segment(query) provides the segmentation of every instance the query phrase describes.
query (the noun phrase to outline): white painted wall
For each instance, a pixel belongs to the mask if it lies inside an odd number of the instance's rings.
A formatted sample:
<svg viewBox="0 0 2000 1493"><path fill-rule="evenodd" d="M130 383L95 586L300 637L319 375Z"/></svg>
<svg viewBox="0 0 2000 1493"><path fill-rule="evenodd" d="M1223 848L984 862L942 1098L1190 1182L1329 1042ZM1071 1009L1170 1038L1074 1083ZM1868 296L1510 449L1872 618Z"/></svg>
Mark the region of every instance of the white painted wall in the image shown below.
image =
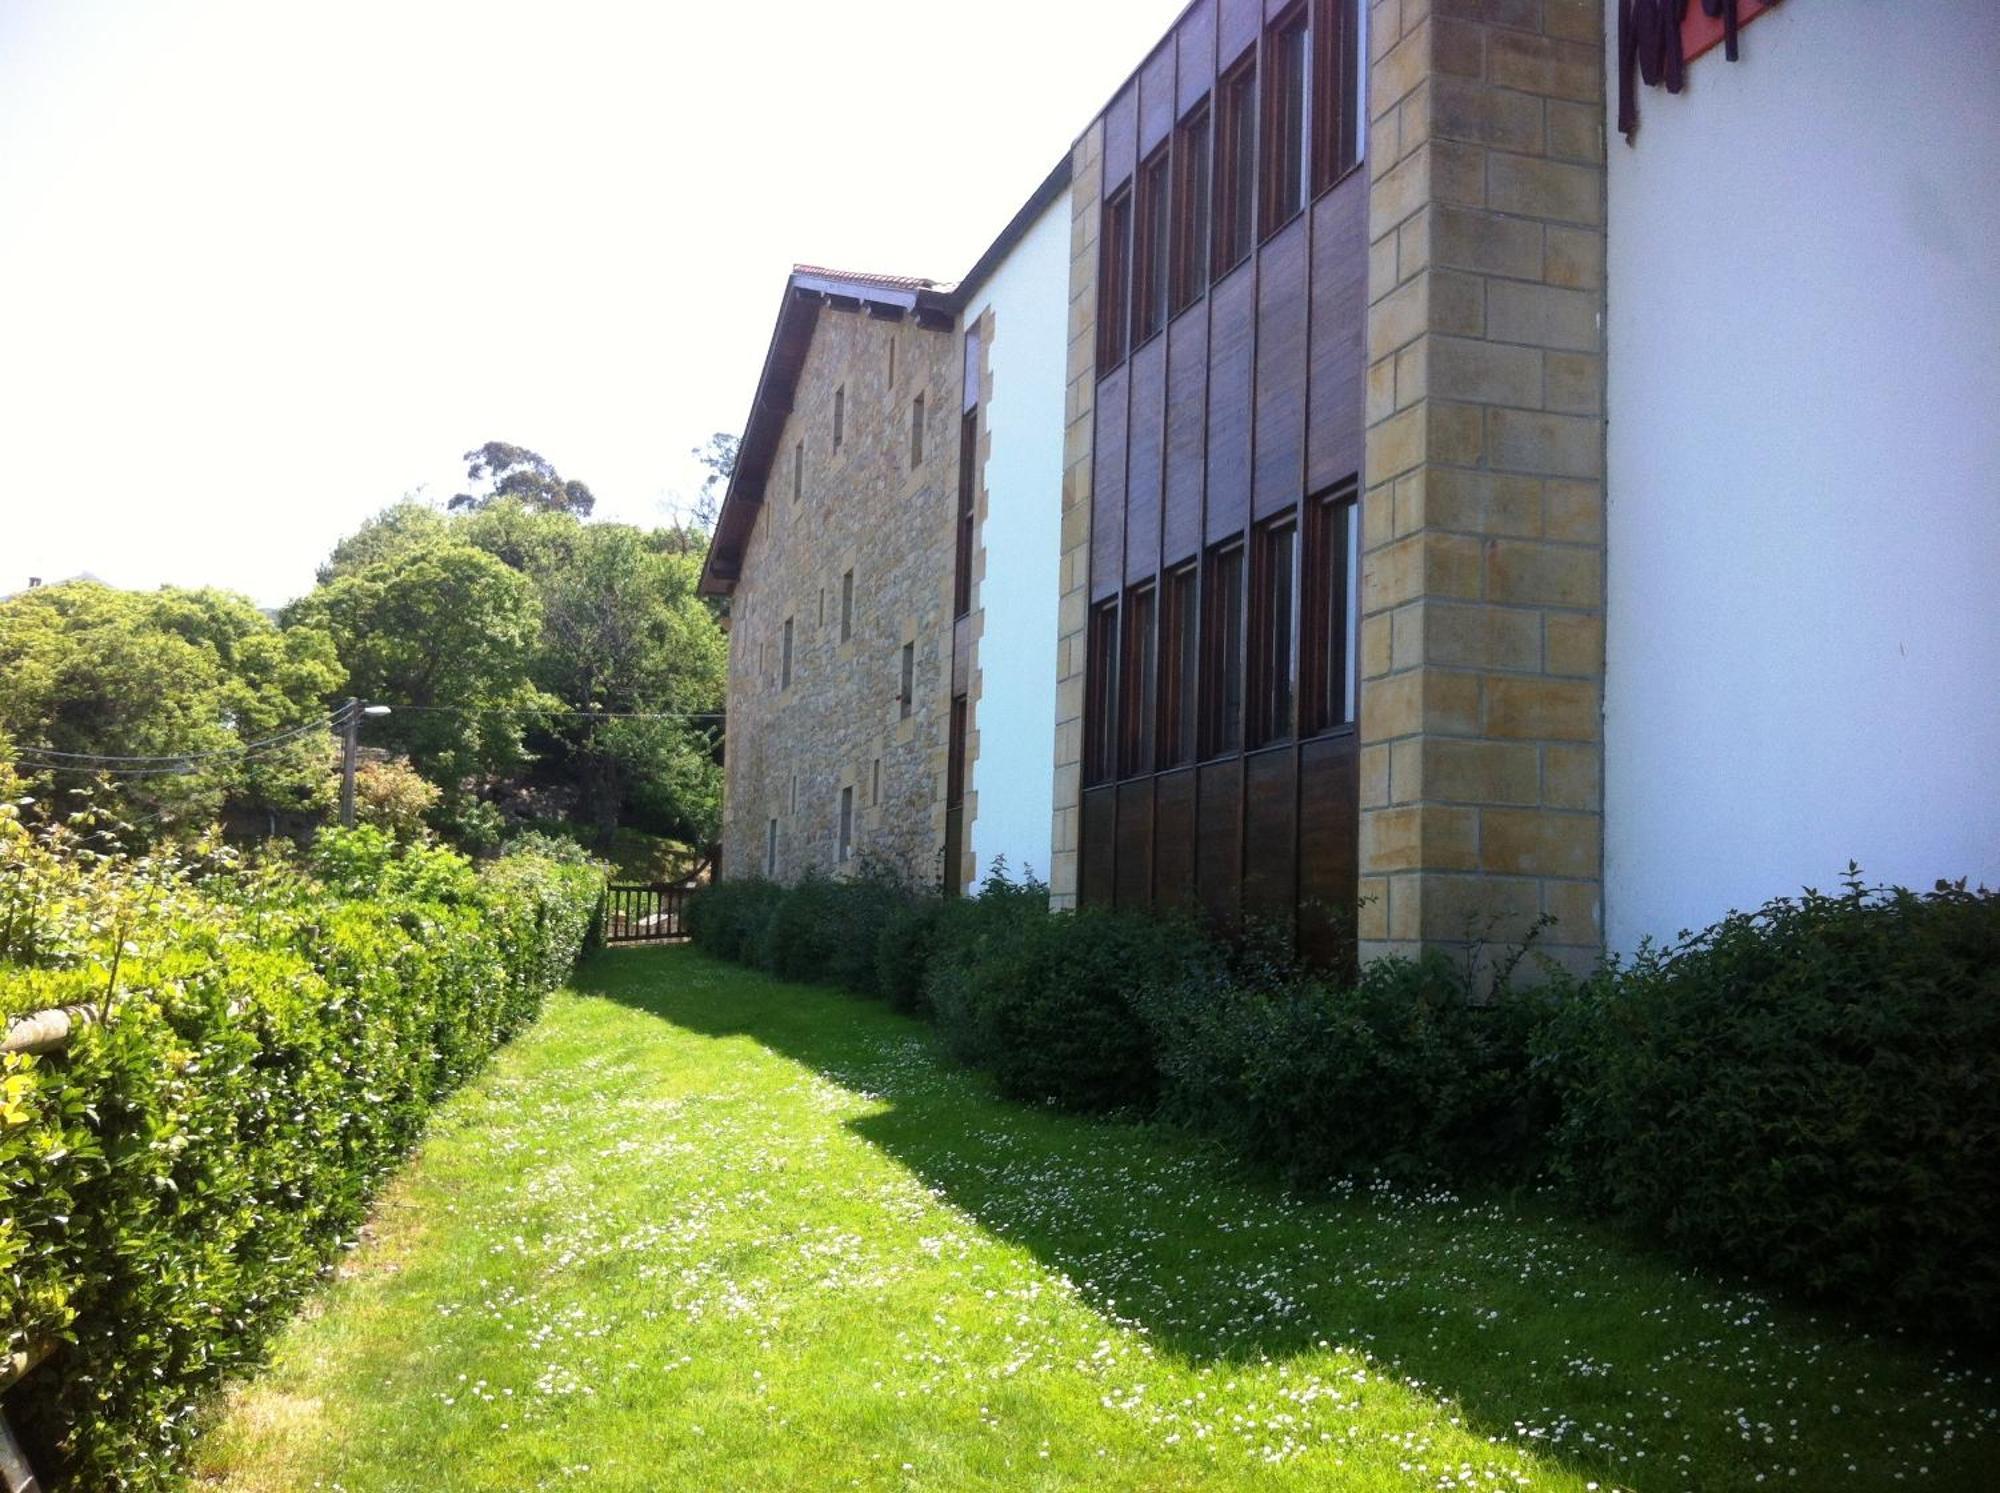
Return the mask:
<svg viewBox="0 0 2000 1493"><path fill-rule="evenodd" d="M1829 887L1851 856L1873 877L1925 888L1939 876L2000 882L2000 7L1987 0L1792 0L1746 28L1737 64L1714 52L1693 63L1683 96L1642 88L1636 145L1610 134L1606 920L1611 947L1622 950L1807 884Z"/></svg>
<svg viewBox="0 0 2000 1493"><path fill-rule="evenodd" d="M961 326L969 326L990 306L996 319L989 354L993 394L983 413L992 440L986 470L989 510L981 533L986 554L984 579L974 604L984 610L984 629L976 650L980 694L973 715L979 749L969 771L977 802L967 838L977 862L975 886L1002 854L1017 879L1027 868L1046 880L1050 867L1061 534L1060 530L1067 343L1070 206L1066 192L1045 211L967 306Z"/></svg>

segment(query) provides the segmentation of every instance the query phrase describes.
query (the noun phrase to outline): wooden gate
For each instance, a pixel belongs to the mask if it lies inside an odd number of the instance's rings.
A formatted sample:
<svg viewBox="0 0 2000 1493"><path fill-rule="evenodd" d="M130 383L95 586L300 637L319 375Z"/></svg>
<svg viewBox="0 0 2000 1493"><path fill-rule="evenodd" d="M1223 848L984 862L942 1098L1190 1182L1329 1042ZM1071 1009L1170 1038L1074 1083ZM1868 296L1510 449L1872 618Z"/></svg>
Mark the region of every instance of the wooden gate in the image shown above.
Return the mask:
<svg viewBox="0 0 2000 1493"><path fill-rule="evenodd" d="M693 888L687 884L654 883L650 884L613 884L606 888L604 925L606 942L611 944L684 940L687 936L684 916L687 897Z"/></svg>

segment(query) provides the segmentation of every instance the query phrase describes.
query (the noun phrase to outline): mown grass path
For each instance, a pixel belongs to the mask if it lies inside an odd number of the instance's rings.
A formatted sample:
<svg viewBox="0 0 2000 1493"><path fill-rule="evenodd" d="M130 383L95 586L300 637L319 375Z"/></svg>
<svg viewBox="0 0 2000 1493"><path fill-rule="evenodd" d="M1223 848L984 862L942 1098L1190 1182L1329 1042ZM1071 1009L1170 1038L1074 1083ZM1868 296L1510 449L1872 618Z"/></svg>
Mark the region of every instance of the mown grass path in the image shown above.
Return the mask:
<svg viewBox="0 0 2000 1493"><path fill-rule="evenodd" d="M682 949L607 954L439 1118L342 1280L282 1339L269 1372L231 1397L206 1440L197 1476L227 1490L1087 1489L1809 1489L2000 1487L2000 1394L1988 1367L1863 1340L1853 1327L1775 1308L1759 1295L1683 1274L1528 1200L1477 1201L1367 1189L1310 1201L1238 1172L1225 1157L1174 1134L1013 1106L943 1059L926 1029L861 999L771 982Z"/></svg>

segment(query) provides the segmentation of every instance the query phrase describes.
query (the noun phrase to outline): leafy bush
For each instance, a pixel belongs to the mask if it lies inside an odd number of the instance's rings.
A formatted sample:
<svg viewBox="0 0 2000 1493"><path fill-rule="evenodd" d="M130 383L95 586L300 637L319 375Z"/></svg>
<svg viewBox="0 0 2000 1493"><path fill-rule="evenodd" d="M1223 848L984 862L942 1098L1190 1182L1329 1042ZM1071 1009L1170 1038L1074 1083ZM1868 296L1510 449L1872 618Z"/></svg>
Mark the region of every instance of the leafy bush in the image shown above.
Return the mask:
<svg viewBox="0 0 2000 1493"><path fill-rule="evenodd" d="M1991 1335L2000 1324L2000 991L2000 895L1942 883L1931 894L1865 887L1852 866L1842 892L1776 899L1754 913L1738 913L1670 949L1644 949L1629 965L1572 986L1536 1043L1563 1101L1555 1137L1558 1168L1585 1200L1695 1258L1763 1272L1815 1296L1861 1300L1893 1320Z"/></svg>
<svg viewBox="0 0 2000 1493"><path fill-rule="evenodd" d="M400 842L407 843L428 838L431 832L425 820L441 801L441 790L422 776L406 758L400 756L359 761L355 773L355 816L360 823L384 829Z"/></svg>
<svg viewBox="0 0 2000 1493"><path fill-rule="evenodd" d="M9 1015L65 1004L98 1014L60 1053L0 1059L0 1311L15 1347L53 1337L58 1353L9 1395L30 1443L75 1486L118 1490L171 1486L201 1392L254 1364L268 1335L355 1233L374 1187L417 1138L430 1106L535 1014L544 993L568 974L600 895L595 870L518 856L478 872L447 851L397 850L380 829L323 835L310 873L284 864L244 867L210 845L188 860L97 855L68 832L30 838L9 809L0 809L0 1012Z"/></svg>
<svg viewBox="0 0 2000 1493"><path fill-rule="evenodd" d="M721 880L700 888L689 897L685 917L690 937L696 946L718 957L743 962L754 962L766 929L786 893L783 886L755 877Z"/></svg>

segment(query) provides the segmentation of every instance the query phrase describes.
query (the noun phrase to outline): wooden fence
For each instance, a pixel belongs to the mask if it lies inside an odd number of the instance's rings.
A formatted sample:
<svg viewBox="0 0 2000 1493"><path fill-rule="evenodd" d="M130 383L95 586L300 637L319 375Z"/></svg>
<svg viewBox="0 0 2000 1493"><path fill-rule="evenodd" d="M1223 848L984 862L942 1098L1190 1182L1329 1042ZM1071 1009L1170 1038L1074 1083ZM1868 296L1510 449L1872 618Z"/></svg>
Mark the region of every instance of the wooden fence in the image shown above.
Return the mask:
<svg viewBox="0 0 2000 1493"><path fill-rule="evenodd" d="M652 883L648 884L613 884L606 888L604 922L606 942L610 944L679 941L686 939L685 911L687 899L693 889L691 884Z"/></svg>

